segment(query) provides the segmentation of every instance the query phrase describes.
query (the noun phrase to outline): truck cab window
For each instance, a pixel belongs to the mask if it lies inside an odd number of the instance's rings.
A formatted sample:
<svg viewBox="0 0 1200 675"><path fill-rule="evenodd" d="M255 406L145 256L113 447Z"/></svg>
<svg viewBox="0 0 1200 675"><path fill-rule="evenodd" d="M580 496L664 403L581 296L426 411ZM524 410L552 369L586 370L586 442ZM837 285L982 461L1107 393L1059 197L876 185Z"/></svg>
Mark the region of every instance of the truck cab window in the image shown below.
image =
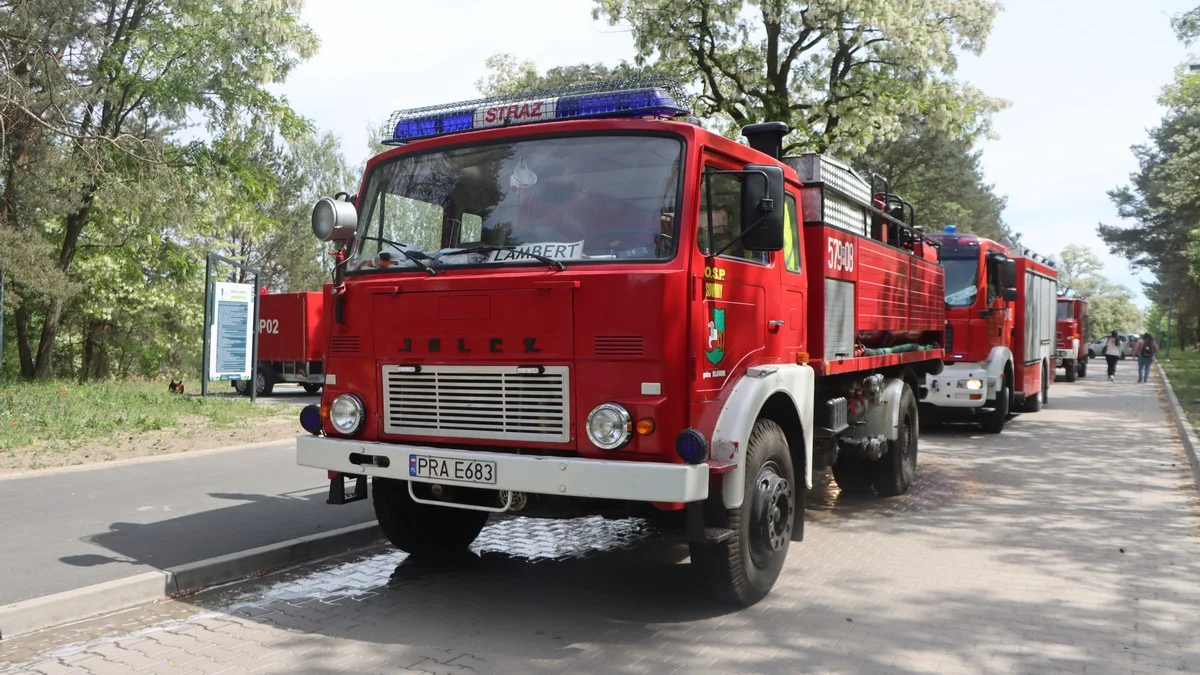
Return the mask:
<svg viewBox="0 0 1200 675"><path fill-rule="evenodd" d="M1001 297L1001 262L990 260L987 263L987 302L990 306L995 299Z"/></svg>
<svg viewBox="0 0 1200 675"><path fill-rule="evenodd" d="M723 248L732 240L741 234L743 225L741 221L741 177L736 174L709 174L705 179L710 185L702 184L701 202L698 226L698 241L700 251L706 255ZM719 257L766 264L767 260L766 252L746 251L739 241L723 251ZM709 215L711 209L711 215L713 242L709 243Z"/></svg>

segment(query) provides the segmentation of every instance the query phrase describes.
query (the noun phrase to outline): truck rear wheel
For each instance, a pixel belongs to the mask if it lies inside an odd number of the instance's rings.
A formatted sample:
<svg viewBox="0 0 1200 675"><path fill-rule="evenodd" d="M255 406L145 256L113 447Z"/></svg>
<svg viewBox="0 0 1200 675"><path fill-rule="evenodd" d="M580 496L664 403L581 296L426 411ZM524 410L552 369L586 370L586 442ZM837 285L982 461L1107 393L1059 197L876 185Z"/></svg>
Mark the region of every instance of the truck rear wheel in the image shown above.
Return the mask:
<svg viewBox="0 0 1200 675"><path fill-rule="evenodd" d="M476 539L487 522L488 512L436 506L418 503L411 498L406 481L376 477L372 479L373 504L378 523L385 536L394 546L412 555L445 555L464 551Z"/></svg>
<svg viewBox="0 0 1200 675"><path fill-rule="evenodd" d="M1078 363L1078 376L1081 378L1087 378L1087 371L1088 359L1081 359Z"/></svg>
<svg viewBox="0 0 1200 675"><path fill-rule="evenodd" d="M322 386L320 383L303 383L302 387L306 393L311 394L316 394L321 390Z"/></svg>
<svg viewBox="0 0 1200 675"><path fill-rule="evenodd" d="M692 543L691 548L692 563L703 575L714 593L723 600L745 607L755 604L769 593L781 572L792 537L796 514L796 500L805 498L796 494L793 465L786 437L779 425L770 420L760 419L754 424L746 454L745 496L740 508L723 510L724 522L718 524L733 531L733 538L718 544Z"/></svg>
<svg viewBox="0 0 1200 675"><path fill-rule="evenodd" d="M1011 397L1011 391L1006 380L997 394L995 405L993 411L985 414L981 423L983 429L986 433L995 434L1001 433L1010 413Z"/></svg>
<svg viewBox="0 0 1200 675"><path fill-rule="evenodd" d="M834 478L840 490L851 495L864 496L871 494L873 479L870 463L860 457L844 454L840 454L831 468Z"/></svg>
<svg viewBox="0 0 1200 675"><path fill-rule="evenodd" d="M1066 382L1075 382L1077 379L1078 373L1076 360L1064 360L1064 366L1066 373Z"/></svg>
<svg viewBox="0 0 1200 675"><path fill-rule="evenodd" d="M1042 372L1042 377L1040 391L1031 397L1026 397L1023 406L1023 411L1029 413L1034 413L1039 412L1048 401L1048 390L1049 386L1047 369L1043 365Z"/></svg>
<svg viewBox="0 0 1200 675"><path fill-rule="evenodd" d="M898 496L905 493L915 481L919 435L919 421L916 401L911 389L906 384L900 399L900 417L896 440L888 440L888 451L882 458L871 464L874 487L879 496L884 497Z"/></svg>

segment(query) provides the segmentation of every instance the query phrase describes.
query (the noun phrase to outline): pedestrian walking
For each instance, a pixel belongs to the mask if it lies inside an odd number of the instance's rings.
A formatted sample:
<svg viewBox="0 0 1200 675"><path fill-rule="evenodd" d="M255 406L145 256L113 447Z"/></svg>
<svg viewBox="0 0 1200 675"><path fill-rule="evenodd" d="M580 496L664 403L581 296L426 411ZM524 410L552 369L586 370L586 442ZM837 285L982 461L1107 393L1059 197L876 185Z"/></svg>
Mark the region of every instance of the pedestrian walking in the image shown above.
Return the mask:
<svg viewBox="0 0 1200 675"><path fill-rule="evenodd" d="M1115 329L1106 340L1103 350L1102 350L1107 362L1108 378L1111 381L1115 381L1115 375L1117 363L1121 355L1121 345L1118 332Z"/></svg>
<svg viewBox="0 0 1200 675"><path fill-rule="evenodd" d="M1157 351L1157 345L1152 334L1146 331L1137 343L1134 352L1136 356L1138 364L1138 383L1148 382L1150 373L1150 368Z"/></svg>

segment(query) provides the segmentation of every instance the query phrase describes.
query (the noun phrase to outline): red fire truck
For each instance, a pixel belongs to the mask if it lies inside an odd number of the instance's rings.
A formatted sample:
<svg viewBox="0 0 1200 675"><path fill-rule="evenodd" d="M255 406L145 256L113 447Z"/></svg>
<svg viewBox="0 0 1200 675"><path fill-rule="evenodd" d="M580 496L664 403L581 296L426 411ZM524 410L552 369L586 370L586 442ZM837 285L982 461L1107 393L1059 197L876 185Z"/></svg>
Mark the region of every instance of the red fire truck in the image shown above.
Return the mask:
<svg viewBox="0 0 1200 675"><path fill-rule="evenodd" d="M1058 298L1056 333L1057 356L1059 367L1064 368L1066 381L1073 382L1079 377L1086 377L1089 356L1088 347L1089 324L1088 301L1082 298L1065 296Z"/></svg>
<svg viewBox="0 0 1200 675"><path fill-rule="evenodd" d="M954 413L978 415L985 431L1000 434L1012 410L1036 412L1048 401L1049 388L1056 365L1055 344L1055 300L1057 293L1057 274L1051 262L1024 251L1014 255L1005 245L977 236L960 233L951 225L943 233L930 236L939 242L940 260L945 270L947 322L945 372L928 376L922 401L926 410L940 417Z"/></svg>
<svg viewBox="0 0 1200 675"><path fill-rule="evenodd" d="M366 498L368 475L378 522L393 544L415 555L454 551L469 547L493 512L545 517L637 514L678 526L689 537L692 559L719 595L744 606L765 597L781 572L789 543L803 536L804 496L815 472L831 465L842 489L888 495L904 493L915 479L918 442L917 386L943 365L943 275L931 243L913 226L911 205L822 156L780 157L786 124L766 123L744 129L751 148L691 124L669 88L642 82L631 89L589 86L398 113L392 120L394 148L370 160L358 196L320 201L313 210L314 233L339 247L322 404L303 411L297 463L329 471L331 504Z"/></svg>
<svg viewBox="0 0 1200 675"><path fill-rule="evenodd" d="M316 393L322 386L324 379L323 365L325 346L329 330L325 315L323 292L269 293L265 290L259 297L259 316L257 396L271 395L275 385L283 382L300 384L308 393ZM249 395L248 381L233 380L232 384L239 393Z"/></svg>

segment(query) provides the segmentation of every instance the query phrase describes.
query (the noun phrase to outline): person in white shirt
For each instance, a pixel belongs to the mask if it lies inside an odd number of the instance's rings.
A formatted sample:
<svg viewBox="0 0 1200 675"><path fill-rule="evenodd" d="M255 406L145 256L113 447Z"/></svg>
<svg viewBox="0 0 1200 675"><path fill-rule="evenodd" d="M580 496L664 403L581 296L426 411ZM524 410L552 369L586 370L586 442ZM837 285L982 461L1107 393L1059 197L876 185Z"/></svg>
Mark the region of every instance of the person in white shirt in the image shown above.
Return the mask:
<svg viewBox="0 0 1200 675"><path fill-rule="evenodd" d="M1103 353L1106 359L1108 368L1108 380L1115 381L1116 366L1121 356L1121 345L1118 332L1114 330L1106 340L1103 350Z"/></svg>

